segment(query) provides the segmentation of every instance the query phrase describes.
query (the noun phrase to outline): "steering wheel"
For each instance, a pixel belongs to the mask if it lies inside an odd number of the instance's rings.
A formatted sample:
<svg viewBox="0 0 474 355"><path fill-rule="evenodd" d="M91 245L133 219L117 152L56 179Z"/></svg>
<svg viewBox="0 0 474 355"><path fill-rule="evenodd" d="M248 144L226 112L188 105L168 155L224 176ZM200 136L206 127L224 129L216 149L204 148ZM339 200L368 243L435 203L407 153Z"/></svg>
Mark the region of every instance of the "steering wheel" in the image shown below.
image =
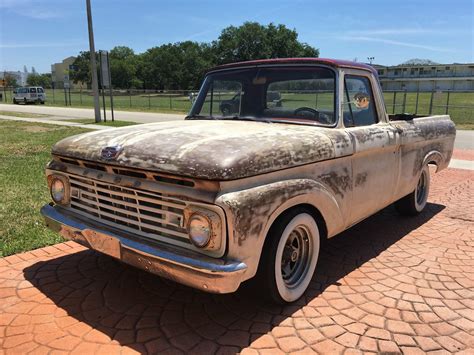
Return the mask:
<svg viewBox="0 0 474 355"><path fill-rule="evenodd" d="M301 107L297 109L294 112L295 115L300 116L306 118L313 118L317 120L319 119L320 112L315 109L308 107ZM309 115L307 114L308 112L309 114ZM310 116L312 117L307 117Z"/></svg>
<svg viewBox="0 0 474 355"><path fill-rule="evenodd" d="M333 123L330 116L315 109L308 107L303 107L296 109L294 112L295 115L300 116L304 118L310 118L314 119L320 123L329 124ZM307 117L310 115L305 114L305 112L309 113L312 117Z"/></svg>

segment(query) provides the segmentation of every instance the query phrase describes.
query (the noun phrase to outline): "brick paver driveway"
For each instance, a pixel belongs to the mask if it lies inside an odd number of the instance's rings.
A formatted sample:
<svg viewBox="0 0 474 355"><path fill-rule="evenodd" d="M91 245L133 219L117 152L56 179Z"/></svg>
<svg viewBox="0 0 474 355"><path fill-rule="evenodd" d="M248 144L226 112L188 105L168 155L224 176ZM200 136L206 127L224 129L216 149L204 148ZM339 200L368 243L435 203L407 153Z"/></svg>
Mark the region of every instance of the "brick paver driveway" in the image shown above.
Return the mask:
<svg viewBox="0 0 474 355"><path fill-rule="evenodd" d="M0 353L47 353L53 349L84 354L97 352L106 353L158 352L163 353L243 353L320 352L327 353L358 352L457 352L474 353L474 270L473 171L450 169L432 177L432 191L427 211L416 218L401 218L390 207L329 241L323 253L310 289L300 301L291 306L279 307L264 303L248 286L231 295L209 295L150 275L69 242L0 260Z"/></svg>

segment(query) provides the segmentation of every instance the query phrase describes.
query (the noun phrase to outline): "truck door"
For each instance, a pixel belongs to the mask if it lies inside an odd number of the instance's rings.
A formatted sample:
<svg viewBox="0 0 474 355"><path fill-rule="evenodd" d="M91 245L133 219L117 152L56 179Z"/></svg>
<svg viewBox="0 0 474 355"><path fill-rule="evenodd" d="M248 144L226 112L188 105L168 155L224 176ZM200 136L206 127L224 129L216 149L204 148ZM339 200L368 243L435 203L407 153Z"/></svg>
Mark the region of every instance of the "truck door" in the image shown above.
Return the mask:
<svg viewBox="0 0 474 355"><path fill-rule="evenodd" d="M399 144L398 131L386 121L385 110L379 92L374 90L375 86L372 77L368 74L345 75L344 81L343 118L346 132L350 134L354 147L354 154L352 160L352 183L353 193L349 216L350 224L354 224L390 204L395 193L399 175Z"/></svg>

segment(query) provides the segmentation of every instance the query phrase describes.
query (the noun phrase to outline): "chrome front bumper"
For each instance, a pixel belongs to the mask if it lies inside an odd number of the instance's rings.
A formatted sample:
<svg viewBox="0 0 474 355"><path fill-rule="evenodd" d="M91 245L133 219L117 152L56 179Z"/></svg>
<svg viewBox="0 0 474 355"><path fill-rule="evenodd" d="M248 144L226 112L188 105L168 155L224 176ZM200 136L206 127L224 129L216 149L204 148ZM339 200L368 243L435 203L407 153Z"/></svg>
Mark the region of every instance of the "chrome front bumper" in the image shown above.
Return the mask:
<svg viewBox="0 0 474 355"><path fill-rule="evenodd" d="M68 240L72 240L87 247L116 258L126 263L155 274L195 288L214 293L229 293L237 290L242 280L242 276L247 268L246 264L238 261L212 258L195 252L174 247L158 242L149 242L141 238L87 219L59 206L49 204L42 207L41 212L45 219L48 227Z"/></svg>

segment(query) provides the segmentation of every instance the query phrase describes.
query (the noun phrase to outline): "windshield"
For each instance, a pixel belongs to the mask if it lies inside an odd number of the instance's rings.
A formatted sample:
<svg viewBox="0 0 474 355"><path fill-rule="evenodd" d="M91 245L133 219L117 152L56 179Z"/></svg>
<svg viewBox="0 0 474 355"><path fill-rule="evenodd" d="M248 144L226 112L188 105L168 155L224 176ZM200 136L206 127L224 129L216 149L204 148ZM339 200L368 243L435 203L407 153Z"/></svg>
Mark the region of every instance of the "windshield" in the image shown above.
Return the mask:
<svg viewBox="0 0 474 355"><path fill-rule="evenodd" d="M321 67L277 67L257 68L235 69L212 73L206 77L197 99L191 110L189 118L200 119L246 119L281 122L308 123L326 125L333 125L335 121L335 75L332 70Z"/></svg>

